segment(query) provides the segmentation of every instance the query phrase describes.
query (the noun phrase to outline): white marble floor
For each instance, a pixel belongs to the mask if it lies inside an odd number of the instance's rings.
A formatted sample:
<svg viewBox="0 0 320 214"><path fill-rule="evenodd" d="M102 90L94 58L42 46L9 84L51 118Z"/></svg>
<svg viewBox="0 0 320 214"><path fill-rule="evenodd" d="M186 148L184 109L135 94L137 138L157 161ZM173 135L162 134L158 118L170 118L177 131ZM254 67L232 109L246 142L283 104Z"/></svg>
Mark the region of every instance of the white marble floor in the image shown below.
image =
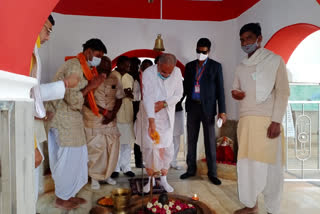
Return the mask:
<svg viewBox="0 0 320 214"><path fill-rule="evenodd" d="M206 176L200 176L187 180L180 180L179 177L184 171L184 170L177 171L172 169L168 177L169 182L175 189L175 194L190 196L194 193L198 194L201 201L205 202L209 206L215 210L219 214L232 214L234 210L242 207L237 197L237 186L236 181L222 180L222 186L216 186L210 183ZM284 186L284 191L280 214L320 214L320 187L310 184L302 182L286 182ZM97 191L91 190L89 183L80 191L79 196L84 198L89 202L77 209L67 212L65 212L54 207L54 201L55 197L53 192L47 193L41 196L39 199L37 207L37 212L41 214L85 214L89 213L90 209L96 205L96 200L105 195L110 195L111 190L116 187L129 187L128 178L122 175L117 179L118 184L114 186L108 185L102 185L101 189ZM259 196L259 214L266 214L263 200L263 196ZM141 176L141 169L134 169L137 176Z"/></svg>

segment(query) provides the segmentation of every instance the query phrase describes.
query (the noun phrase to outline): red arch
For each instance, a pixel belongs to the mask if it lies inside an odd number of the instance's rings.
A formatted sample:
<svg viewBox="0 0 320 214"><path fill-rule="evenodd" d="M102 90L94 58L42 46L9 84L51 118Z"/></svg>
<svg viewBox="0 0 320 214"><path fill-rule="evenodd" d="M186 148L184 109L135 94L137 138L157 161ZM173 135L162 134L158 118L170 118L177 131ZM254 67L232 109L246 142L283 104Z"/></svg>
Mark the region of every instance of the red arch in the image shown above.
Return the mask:
<svg viewBox="0 0 320 214"><path fill-rule="evenodd" d="M120 55L120 56L137 57L142 57L155 58L163 53L163 52L156 51L149 49L135 49L137 50L132 50L124 53ZM183 76L184 76L184 74L185 66L178 60L177 59L177 64L176 66L180 68L181 71ZM113 59L112 62L112 68L114 68L116 66L119 56Z"/></svg>
<svg viewBox="0 0 320 214"><path fill-rule="evenodd" d="M293 52L300 43L308 36L316 31L320 30L320 27L311 24L305 23L299 23L297 24L291 25L283 28L276 32L267 43L264 47L283 57L283 58L286 64Z"/></svg>
<svg viewBox="0 0 320 214"><path fill-rule="evenodd" d="M26 1L16 0L1 0L0 13L0 24L1 28L0 41L0 45L1 49L0 54L0 70L3 70L28 76L29 72L31 56L37 36L47 18L59 0L45 0L47 1L39 0Z"/></svg>

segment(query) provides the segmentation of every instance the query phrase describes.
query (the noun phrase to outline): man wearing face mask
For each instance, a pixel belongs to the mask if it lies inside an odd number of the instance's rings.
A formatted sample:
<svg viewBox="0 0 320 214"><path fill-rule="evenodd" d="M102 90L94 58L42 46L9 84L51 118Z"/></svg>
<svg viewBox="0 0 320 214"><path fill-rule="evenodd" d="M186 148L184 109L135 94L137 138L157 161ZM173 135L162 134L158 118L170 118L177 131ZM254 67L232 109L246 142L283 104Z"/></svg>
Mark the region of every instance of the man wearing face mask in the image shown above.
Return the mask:
<svg viewBox="0 0 320 214"><path fill-rule="evenodd" d="M140 124L136 129L137 141L140 145L147 173L149 177L148 182L143 188L143 191L147 193L150 192L150 185L151 179L159 170L161 174L160 183L167 192L173 192L174 190L172 186L168 184L167 179L168 170L174 154L173 134L175 115L175 106L181 98L183 93L182 77L180 69L176 67L176 57L172 54L162 54L159 58L158 64L149 67L144 71L142 76L143 94L143 99L140 106L137 118L137 123ZM158 132L160 139L156 140L151 138L157 132Z"/></svg>
<svg viewBox="0 0 320 214"><path fill-rule="evenodd" d="M203 127L205 151L208 169L208 177L211 182L216 185L220 185L221 181L217 177L216 154L215 125L215 117L217 113L216 107L218 103L218 118L221 118L224 124L226 121L226 114L223 78L222 68L221 64L209 58L208 58L210 50L211 44L210 40L206 38L202 38L197 42L197 46L196 50L198 59L187 63L185 68L184 91L186 98L187 126L188 145L187 162L188 167L186 172L179 177L182 179L186 179L192 176L195 176L197 168L196 164L197 150L197 144L200 126L200 122L202 122Z"/></svg>
<svg viewBox="0 0 320 214"><path fill-rule="evenodd" d="M268 50L261 47L262 37L260 23L250 23L243 26L240 31L241 48L248 55L237 68L233 85L232 97L239 101L240 112L240 118L237 133L239 146L237 167L238 177L238 187L239 199L246 207L233 212L236 214L241 214L258 213L258 203L257 199L259 194L263 192L266 209L268 213L278 213L280 208L281 197L283 186L283 156L281 130L281 123L286 110L289 94L290 94L287 73L285 64L281 57Z"/></svg>
<svg viewBox="0 0 320 214"><path fill-rule="evenodd" d="M88 178L88 157L82 112L84 101L86 95L88 100L90 109L94 115L99 115L99 109L94 99L93 92L106 78L105 74L98 75L95 66L99 65L102 57L107 51L105 45L98 39L89 39L83 46L83 52L79 53L76 57L67 57L65 62L60 68L54 78L54 82L61 79L71 74L77 74L79 81L76 87L71 89L67 89L63 100L52 101L47 105L47 110L54 112L54 116L48 125L49 132L48 137L49 154L50 168L52 173L52 177L55 183L55 191L56 197L55 206L64 209L69 210L77 207L82 204L87 202L83 199L75 196L87 182Z"/></svg>
<svg viewBox="0 0 320 214"><path fill-rule="evenodd" d="M100 64L97 68L98 73L105 73L107 77L106 79L94 92L96 103L99 109L99 115L95 115L91 110L87 102L83 109L83 113L89 160L88 165L89 175L91 178L91 189L100 189L99 181L103 181L114 186L116 183L110 176L116 167L118 159L120 145L119 138L120 134L117 126L116 115L122 103L122 98L125 97L121 84L115 75L111 75L111 60L104 55Z"/></svg>

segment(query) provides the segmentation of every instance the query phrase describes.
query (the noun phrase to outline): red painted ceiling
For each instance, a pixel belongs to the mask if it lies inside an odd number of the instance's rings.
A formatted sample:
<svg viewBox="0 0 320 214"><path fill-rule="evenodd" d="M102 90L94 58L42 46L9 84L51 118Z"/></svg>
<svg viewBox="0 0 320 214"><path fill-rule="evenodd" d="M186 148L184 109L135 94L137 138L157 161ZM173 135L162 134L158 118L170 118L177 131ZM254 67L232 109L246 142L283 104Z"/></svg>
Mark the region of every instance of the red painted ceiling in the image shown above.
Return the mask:
<svg viewBox="0 0 320 214"><path fill-rule="evenodd" d="M14 0L0 0L1 4L0 11L0 24L1 28L0 41L0 70L5 70L11 72L28 76L29 72L31 55L37 36L45 21L52 10L56 12L64 14L79 15L134 18L156 19L160 19L160 0L156 0L152 3L148 3L148 0L57 0L34 0L30 1ZM162 0L163 8L163 19L190 20L196 20L219 21L235 18L261 0L225 0L217 2L190 0Z"/></svg>
<svg viewBox="0 0 320 214"><path fill-rule="evenodd" d="M142 18L147 19L160 19L161 4L159 0L154 0L153 3L148 3L148 0L93 0L89 1L85 0L60 0L53 12L72 15L100 16L109 17ZM220 21L232 19L237 17L261 0L224 0L220 1L204 0L162 0L162 19L183 20L208 21Z"/></svg>

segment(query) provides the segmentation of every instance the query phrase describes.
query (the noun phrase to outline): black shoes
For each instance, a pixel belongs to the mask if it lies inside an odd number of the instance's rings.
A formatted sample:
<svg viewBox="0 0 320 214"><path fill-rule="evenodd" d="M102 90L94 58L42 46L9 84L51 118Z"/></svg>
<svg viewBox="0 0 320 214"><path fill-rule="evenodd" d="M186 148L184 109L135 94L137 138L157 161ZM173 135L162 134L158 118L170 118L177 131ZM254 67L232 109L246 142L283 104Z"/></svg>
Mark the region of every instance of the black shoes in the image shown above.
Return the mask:
<svg viewBox="0 0 320 214"><path fill-rule="evenodd" d="M137 164L136 163L136 168L145 168L145 166L141 163Z"/></svg>
<svg viewBox="0 0 320 214"><path fill-rule="evenodd" d="M180 179L187 179L187 178L195 176L195 173L191 173L187 172L185 173L180 176Z"/></svg>
<svg viewBox="0 0 320 214"><path fill-rule="evenodd" d="M131 172L133 171L129 171L123 174L127 175L125 176L131 177L135 177L135 173ZM119 172L113 172L110 177L114 179L119 177Z"/></svg>
<svg viewBox="0 0 320 214"><path fill-rule="evenodd" d="M113 172L110 177L113 178L118 178L119 176L119 172Z"/></svg>
<svg viewBox="0 0 320 214"><path fill-rule="evenodd" d="M129 171L123 174L127 175L125 176L131 177L135 177L135 173L131 172L133 171Z"/></svg>
<svg viewBox="0 0 320 214"><path fill-rule="evenodd" d="M214 184L217 185L221 185L221 181L216 177L212 176L208 176L209 180Z"/></svg>
<svg viewBox="0 0 320 214"><path fill-rule="evenodd" d="M216 177L212 176L208 176L209 180L214 184L217 185L221 185L221 183L220 179L219 179ZM180 179L187 179L187 178L195 176L195 173L191 173L187 172L183 174L180 176Z"/></svg>

